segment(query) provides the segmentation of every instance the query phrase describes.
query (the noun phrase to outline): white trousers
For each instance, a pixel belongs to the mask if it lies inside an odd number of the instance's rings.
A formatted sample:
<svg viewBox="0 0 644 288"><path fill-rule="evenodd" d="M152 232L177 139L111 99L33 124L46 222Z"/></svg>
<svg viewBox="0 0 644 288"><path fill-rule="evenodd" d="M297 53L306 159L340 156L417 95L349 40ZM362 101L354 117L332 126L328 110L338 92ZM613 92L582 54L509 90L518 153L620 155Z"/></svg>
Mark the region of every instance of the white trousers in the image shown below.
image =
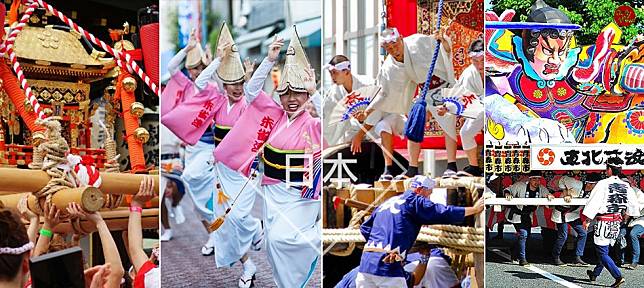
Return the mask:
<svg viewBox="0 0 644 288"><path fill-rule="evenodd" d="M215 166L222 189L228 200L224 203L218 204L218 193L215 198L214 202L214 210L216 218L223 215L234 199L239 195L231 211L226 217L221 227L214 232L215 262L218 267L230 267L242 258L249 250L253 239L257 233L261 233L260 220L252 216L251 212L254 206L257 192L260 191L258 178L250 180L246 185L247 179L240 173L229 168L219 161Z"/></svg>
<svg viewBox="0 0 644 288"><path fill-rule="evenodd" d="M384 112L380 111L373 111L365 121L365 123L373 127L372 131L376 134L374 138L379 138L382 132L385 132L394 135L402 135L404 131L405 121L406 120L404 116L400 114Z"/></svg>
<svg viewBox="0 0 644 288"><path fill-rule="evenodd" d="M210 222L214 220L213 202L215 189L215 175L214 167L210 164L213 159L214 144L210 144L198 141L194 146L186 146L185 165L182 177L189 187L188 192L194 203L195 208L203 220Z"/></svg>
<svg viewBox="0 0 644 288"><path fill-rule="evenodd" d="M408 286L404 277L387 277L364 273L359 272L356 277L356 288L403 288Z"/></svg>
<svg viewBox="0 0 644 288"><path fill-rule="evenodd" d="M475 140L475 136L483 129L484 123L484 115L483 111L474 119L466 118L463 125L460 130L460 133L463 150L470 150L476 148L477 144Z"/></svg>
<svg viewBox="0 0 644 288"><path fill-rule="evenodd" d="M304 287L311 278L320 256L321 236L321 211L320 200L302 199L300 190L287 187L283 181L278 184L268 185L262 185L265 206L264 211L265 239L269 262L272 267L274 279L279 288Z"/></svg>

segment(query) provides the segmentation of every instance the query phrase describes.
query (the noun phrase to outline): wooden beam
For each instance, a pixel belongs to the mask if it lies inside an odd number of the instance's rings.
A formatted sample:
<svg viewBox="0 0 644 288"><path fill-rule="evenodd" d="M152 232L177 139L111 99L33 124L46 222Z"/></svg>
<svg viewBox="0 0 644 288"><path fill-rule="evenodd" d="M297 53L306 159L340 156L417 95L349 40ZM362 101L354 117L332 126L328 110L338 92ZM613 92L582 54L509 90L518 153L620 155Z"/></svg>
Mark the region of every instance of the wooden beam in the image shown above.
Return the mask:
<svg viewBox="0 0 644 288"><path fill-rule="evenodd" d="M36 197L31 194L27 192L21 193L10 194L7 192L0 191L0 203L5 207L17 208L20 200L23 197L29 196L29 203L34 203ZM159 208L159 197L156 197L148 202L146 202L143 208ZM59 208L67 207L70 202L78 201L78 198L74 198L71 196L64 196L70 200L62 204L61 202L57 203L55 202L57 206L61 204L65 206ZM130 203L125 199L121 202L120 207L129 207ZM104 206L107 205L107 199L104 198L104 202L103 206L98 208L110 208ZM55 194L61 193L65 194L68 193L67 190L61 190ZM83 206L87 211L90 211L91 207L90 208ZM32 212L37 213L37 211L32 210L31 207L28 207ZM62 196L62 194L54 197L55 198ZM79 204L83 205L82 200ZM96 211L99 209L95 209L92 211ZM106 196L106 195L101 193L101 195ZM82 199L82 194L80 198Z"/></svg>
<svg viewBox="0 0 644 288"><path fill-rule="evenodd" d="M53 194L52 199L52 203L62 210L63 215L66 213L63 207L66 207L73 202L79 203L83 209L89 212L97 211L102 208L105 202L104 195L98 188L92 187L81 187L79 188L70 188L61 190ZM27 208L37 214L42 214L35 208L37 207L36 203L37 199L33 194L27 193L18 193L14 194L0 195L0 201L4 207L10 207L17 208L20 201L23 197L27 197ZM41 202L42 206L45 203Z"/></svg>
<svg viewBox="0 0 644 288"><path fill-rule="evenodd" d="M585 198L572 198L570 202L565 202L564 198L556 198L549 200L545 198L512 198L510 201L505 198L491 198L485 199L485 205L537 205L560 206L564 205L585 206L589 200Z"/></svg>
<svg viewBox="0 0 644 288"><path fill-rule="evenodd" d="M34 192L38 191L46 185L50 179L46 172L41 170L37 170L10 168L0 168L0 185L1 189L0 194L9 194L25 192ZM110 194L122 194L135 195L138 191L141 180L149 174L112 173L101 172L102 184L99 188L102 192ZM158 175L153 175L155 184L154 190L159 192L159 180Z"/></svg>

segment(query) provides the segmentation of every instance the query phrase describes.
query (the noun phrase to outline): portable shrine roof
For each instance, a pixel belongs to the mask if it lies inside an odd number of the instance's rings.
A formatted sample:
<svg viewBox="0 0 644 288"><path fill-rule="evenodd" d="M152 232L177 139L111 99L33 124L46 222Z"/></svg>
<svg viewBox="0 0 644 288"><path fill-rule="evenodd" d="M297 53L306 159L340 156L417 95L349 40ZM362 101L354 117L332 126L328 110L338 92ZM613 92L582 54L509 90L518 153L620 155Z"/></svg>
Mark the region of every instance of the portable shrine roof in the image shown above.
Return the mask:
<svg viewBox="0 0 644 288"><path fill-rule="evenodd" d="M89 54L81 42L81 37L77 32L53 28L52 26L38 27L26 26L18 35L16 39L14 49L17 55L21 60L21 64L27 74L49 74L58 75L54 78L68 77L75 78L91 78L100 77L106 74L109 70L115 66L115 61L111 58L101 58L101 53L96 52Z"/></svg>

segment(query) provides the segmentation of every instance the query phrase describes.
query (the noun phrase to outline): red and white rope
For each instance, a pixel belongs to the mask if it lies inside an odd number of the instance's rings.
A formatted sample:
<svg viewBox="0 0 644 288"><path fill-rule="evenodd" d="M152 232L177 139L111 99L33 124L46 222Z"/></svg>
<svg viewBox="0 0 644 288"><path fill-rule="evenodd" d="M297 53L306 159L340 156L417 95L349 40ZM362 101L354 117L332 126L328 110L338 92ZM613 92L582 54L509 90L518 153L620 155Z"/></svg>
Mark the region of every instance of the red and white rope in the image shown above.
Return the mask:
<svg viewBox="0 0 644 288"><path fill-rule="evenodd" d="M28 20L35 10L37 3L30 3L27 9L16 26L12 28L2 48L2 52L7 53L11 62L11 66L16 74L22 89L25 91L27 99L33 108L39 119L44 119L47 117L40 105L36 97L28 84L23 72L17 59L17 56L13 49L13 45L18 34L25 27Z"/></svg>
<svg viewBox="0 0 644 288"><path fill-rule="evenodd" d="M158 87L135 61L128 54L121 51L117 51L79 26L61 12L42 0L29 0L30 4L36 2L42 7L49 11L51 14L55 15L74 30L83 35L93 43L109 53L115 57L119 66L126 66L135 72L154 93L158 95ZM120 64L119 61L125 61L125 65L121 62Z"/></svg>

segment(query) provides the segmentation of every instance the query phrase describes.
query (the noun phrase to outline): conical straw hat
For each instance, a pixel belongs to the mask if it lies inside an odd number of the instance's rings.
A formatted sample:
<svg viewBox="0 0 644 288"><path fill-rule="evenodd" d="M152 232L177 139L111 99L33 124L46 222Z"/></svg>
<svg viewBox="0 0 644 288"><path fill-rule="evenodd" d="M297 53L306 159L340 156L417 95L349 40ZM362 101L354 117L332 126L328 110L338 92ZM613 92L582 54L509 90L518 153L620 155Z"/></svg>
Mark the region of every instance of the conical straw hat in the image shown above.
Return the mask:
<svg viewBox="0 0 644 288"><path fill-rule="evenodd" d="M219 47L226 45L230 45L221 60L221 63L216 72L218 76L224 84L233 84L241 82L244 80L244 70L238 49L226 24L227 23L223 23L219 36L217 45L219 51Z"/></svg>
<svg viewBox="0 0 644 288"><path fill-rule="evenodd" d="M281 95L287 92L289 89L296 92L307 92L304 83L304 79L307 75L306 70L310 65L294 24L293 29L293 34L287 49L285 63L281 75L282 77L278 86L276 92Z"/></svg>
<svg viewBox="0 0 644 288"><path fill-rule="evenodd" d="M197 43L197 45L192 49L188 51L186 56L185 67L188 69L192 69L197 67L201 64L203 64L207 66L209 63L208 57L199 43Z"/></svg>

